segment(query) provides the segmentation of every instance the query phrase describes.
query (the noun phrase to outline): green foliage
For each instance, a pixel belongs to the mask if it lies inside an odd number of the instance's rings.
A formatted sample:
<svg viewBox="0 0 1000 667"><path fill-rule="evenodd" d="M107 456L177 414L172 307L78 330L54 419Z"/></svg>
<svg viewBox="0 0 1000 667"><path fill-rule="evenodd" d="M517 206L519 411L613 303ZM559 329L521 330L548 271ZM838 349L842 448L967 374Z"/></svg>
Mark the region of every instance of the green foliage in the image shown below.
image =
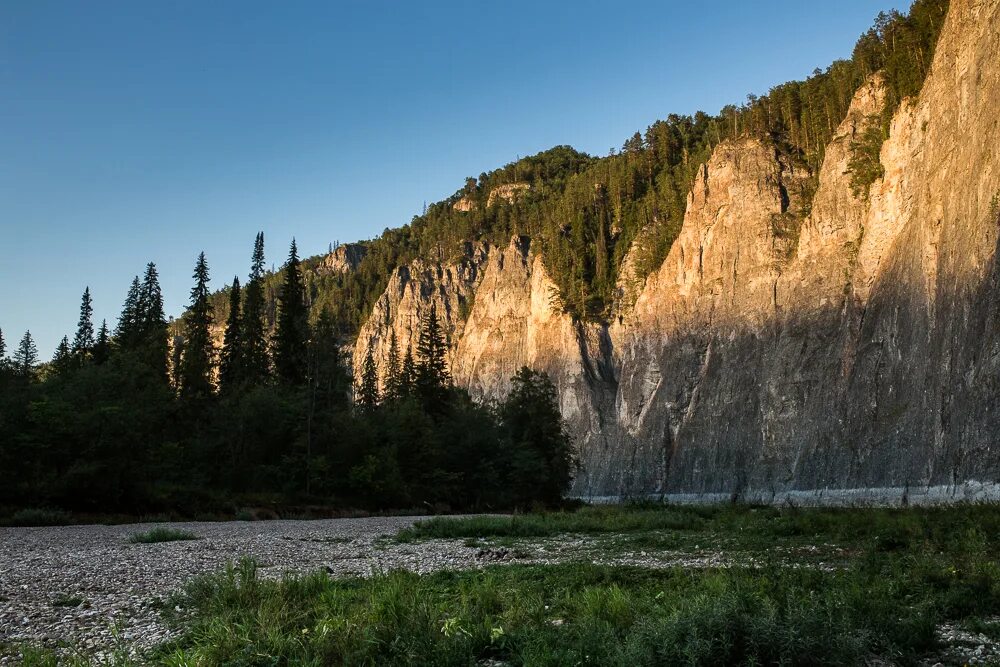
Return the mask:
<svg viewBox="0 0 1000 667"><path fill-rule="evenodd" d="M72 349L73 353L77 356L79 362L82 363L91 357L95 343L93 321L93 308L91 295L87 286L82 296L79 319L77 331L74 338Z"/></svg>
<svg viewBox="0 0 1000 667"><path fill-rule="evenodd" d="M321 574L272 580L259 577L255 563L245 560L221 573L195 580L179 598L169 601L190 613L179 640L159 652L198 664L247 664L260 659L282 664L477 664L492 660L517 665L807 664L812 665L858 664L879 660L910 663L936 646L935 625L943 621L1000 610L996 563L973 564L917 548L904 556L867 551L846 567L831 570L766 566L752 568L647 570L580 563L552 566L504 566L469 572L445 572L421 576L406 572L381 573L366 579L335 580Z"/></svg>
<svg viewBox="0 0 1000 667"><path fill-rule="evenodd" d="M283 283L279 299L280 304L274 338L274 362L277 375L280 380L291 385L300 385L305 382L307 369L307 345L310 337L308 317L302 276L296 244L293 238L288 258L283 271Z"/></svg>
<svg viewBox="0 0 1000 667"><path fill-rule="evenodd" d="M355 396L356 403L360 406L367 409L371 409L377 406L380 400L378 384L378 378L377 369L370 346L367 350L362 366L362 375Z"/></svg>
<svg viewBox="0 0 1000 667"><path fill-rule="evenodd" d="M29 330L25 332L13 356L13 368L16 374L21 378L29 382L34 381L37 376L38 357L37 348Z"/></svg>
<svg viewBox="0 0 1000 667"><path fill-rule="evenodd" d="M200 539L197 535L188 531L163 527L156 527L144 532L129 534L128 542L134 544L147 544L180 541L188 541Z"/></svg>
<svg viewBox="0 0 1000 667"><path fill-rule="evenodd" d="M243 339L242 302L242 295L238 276L234 278L229 291L229 312L226 322L219 368L219 389L221 394L231 393L239 388L243 382L245 377L246 352Z"/></svg>
<svg viewBox="0 0 1000 667"><path fill-rule="evenodd" d="M884 176L884 169L880 160L880 150L885 138L883 130L879 125L872 125L851 142L851 155L848 166L852 191L855 197L867 199L870 185Z"/></svg>
<svg viewBox="0 0 1000 667"><path fill-rule="evenodd" d="M271 361L269 353L265 326L266 304L264 288L264 239L262 231L256 235L251 261L251 268L247 285L242 323L243 327L242 337L244 348L244 370L246 382L251 386L257 386L266 382L271 374Z"/></svg>
<svg viewBox="0 0 1000 667"><path fill-rule="evenodd" d="M511 468L509 491L512 495L512 505L523 506L536 499L551 506L558 504L570 487L577 466L573 443L559 409L556 388L547 375L524 367L512 378L512 388L507 398L498 408L501 433L510 447L509 455L504 457L504 463Z"/></svg>
<svg viewBox="0 0 1000 667"><path fill-rule="evenodd" d="M448 345L437 315L436 303L432 302L429 312L422 325L418 339L415 372L415 387L425 406L430 408L437 407L451 385L451 376L447 366Z"/></svg>
<svg viewBox="0 0 1000 667"><path fill-rule="evenodd" d="M204 399L211 395L213 390L212 373L215 355L210 330L213 320L208 298L210 293L208 288L209 272L204 252L199 254L193 276L196 282L190 293L191 303L184 319L184 335L183 352L180 363L180 395L186 399Z"/></svg>

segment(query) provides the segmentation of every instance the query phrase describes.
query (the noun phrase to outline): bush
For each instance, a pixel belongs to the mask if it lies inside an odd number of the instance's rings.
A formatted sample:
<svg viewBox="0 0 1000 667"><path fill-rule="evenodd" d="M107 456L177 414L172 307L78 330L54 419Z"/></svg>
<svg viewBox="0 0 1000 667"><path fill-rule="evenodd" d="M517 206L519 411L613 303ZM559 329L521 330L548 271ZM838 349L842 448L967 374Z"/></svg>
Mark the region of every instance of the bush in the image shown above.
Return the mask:
<svg viewBox="0 0 1000 667"><path fill-rule="evenodd" d="M162 527L157 527L143 533L135 533L129 536L128 541L133 544L145 543L143 544L154 543L194 540L200 539L197 535L186 531Z"/></svg>
<svg viewBox="0 0 1000 667"><path fill-rule="evenodd" d="M62 510L32 508L34 509L24 509L17 512L10 518L9 525L13 526L30 527L52 526L65 525L72 523L70 515Z"/></svg>

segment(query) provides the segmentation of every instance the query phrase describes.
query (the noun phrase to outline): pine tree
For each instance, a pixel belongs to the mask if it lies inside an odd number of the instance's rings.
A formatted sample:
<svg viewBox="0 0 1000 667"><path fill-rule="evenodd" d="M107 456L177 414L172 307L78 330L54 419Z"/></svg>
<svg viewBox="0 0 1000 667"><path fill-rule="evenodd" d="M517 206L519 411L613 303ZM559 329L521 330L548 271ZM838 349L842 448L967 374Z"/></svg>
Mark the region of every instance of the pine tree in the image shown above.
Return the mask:
<svg viewBox="0 0 1000 667"><path fill-rule="evenodd" d="M120 346L126 349L134 349L139 337L139 306L140 282L138 276L135 276L131 284L119 318L115 334L115 338Z"/></svg>
<svg viewBox="0 0 1000 667"><path fill-rule="evenodd" d="M264 313L265 306L263 282L264 270L264 240L263 233L259 232L255 239L248 284L245 290L245 303L242 315L242 340L244 351L244 367L245 381L252 386L264 384L270 378L271 367L265 330Z"/></svg>
<svg viewBox="0 0 1000 667"><path fill-rule="evenodd" d="M100 365L104 363L109 359L111 352L111 345L108 328L106 320L102 320L102 323L99 329L93 351L93 360L96 365Z"/></svg>
<svg viewBox="0 0 1000 667"><path fill-rule="evenodd" d="M385 384L385 395L388 400L397 400L401 398L403 394L401 362L399 354L397 335L394 328L390 334L390 341L386 371Z"/></svg>
<svg viewBox="0 0 1000 667"><path fill-rule="evenodd" d="M416 368L413 353L412 346L409 346L403 360L400 377L400 391L401 395L413 395L416 385Z"/></svg>
<svg viewBox="0 0 1000 667"><path fill-rule="evenodd" d="M72 353L81 364L91 357L94 345L93 307L88 285L82 296L78 326L72 347Z"/></svg>
<svg viewBox="0 0 1000 667"><path fill-rule="evenodd" d="M204 251L198 257L193 276L197 282L190 292L191 301L184 325L185 337L183 354L181 358L180 381L179 391L182 397L193 399L208 397L212 392L212 370L214 351L210 331L212 316L209 300L209 273Z"/></svg>
<svg viewBox="0 0 1000 667"><path fill-rule="evenodd" d="M361 379L356 391L356 403L362 407L370 409L376 407L379 402L378 379L377 370L371 347L368 347L363 363Z"/></svg>
<svg viewBox="0 0 1000 667"><path fill-rule="evenodd" d="M304 299L303 280L295 241L293 239L284 271L284 279L279 301L279 311L274 340L274 360L276 373L283 382L292 385L300 385L305 382L307 371L307 347L309 339L308 315Z"/></svg>
<svg viewBox="0 0 1000 667"><path fill-rule="evenodd" d="M52 361L52 366L56 374L60 376L65 376L71 371L74 364L74 353L70 347L69 341L67 336L63 336L55 351Z"/></svg>
<svg viewBox="0 0 1000 667"><path fill-rule="evenodd" d="M6 359L6 344L3 336L2 329L0 329L0 364Z"/></svg>
<svg viewBox="0 0 1000 667"><path fill-rule="evenodd" d="M245 356L242 338L241 289L239 278L235 276L230 290L229 309L224 335L223 347L221 355L219 378L220 393L232 393L242 383L243 367Z"/></svg>
<svg viewBox="0 0 1000 667"><path fill-rule="evenodd" d="M29 330L25 332L15 353L13 359L13 366L16 373L21 377L29 381L33 381L36 376L36 369L38 362L38 355L36 346Z"/></svg>
<svg viewBox="0 0 1000 667"><path fill-rule="evenodd" d="M156 264L149 262L138 294L137 307L138 344L143 358L163 381L167 383L168 329L164 312L162 292L159 284Z"/></svg>
<svg viewBox="0 0 1000 667"><path fill-rule="evenodd" d="M439 322L436 311L436 305L432 302L430 311L424 323L419 336L417 350L416 389L424 400L432 403L437 399L441 398L445 389L451 385L451 379L446 362L447 347L444 335Z"/></svg>

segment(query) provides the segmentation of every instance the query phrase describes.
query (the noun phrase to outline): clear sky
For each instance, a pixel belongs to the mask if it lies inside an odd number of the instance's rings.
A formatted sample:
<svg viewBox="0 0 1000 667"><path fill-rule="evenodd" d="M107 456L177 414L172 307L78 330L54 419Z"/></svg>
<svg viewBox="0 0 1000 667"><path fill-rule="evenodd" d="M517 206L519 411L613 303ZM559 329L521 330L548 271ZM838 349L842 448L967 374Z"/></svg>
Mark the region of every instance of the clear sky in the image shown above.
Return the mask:
<svg viewBox="0 0 1000 667"><path fill-rule="evenodd" d="M177 315L187 300L195 257L206 251L216 288L246 274L254 234L264 230L269 264L280 265L294 234L304 256L324 252L330 242L369 238L408 221L424 204L449 196L465 178L561 143L599 155L668 113L710 112L847 56L879 10L909 5L885 0L661 1L355 2L285 2L176 0L68 2L0 1L0 325L10 349L29 327L47 360L62 335L74 332L81 292L89 284L98 316L113 325L131 279L149 260L158 263L169 314Z"/></svg>

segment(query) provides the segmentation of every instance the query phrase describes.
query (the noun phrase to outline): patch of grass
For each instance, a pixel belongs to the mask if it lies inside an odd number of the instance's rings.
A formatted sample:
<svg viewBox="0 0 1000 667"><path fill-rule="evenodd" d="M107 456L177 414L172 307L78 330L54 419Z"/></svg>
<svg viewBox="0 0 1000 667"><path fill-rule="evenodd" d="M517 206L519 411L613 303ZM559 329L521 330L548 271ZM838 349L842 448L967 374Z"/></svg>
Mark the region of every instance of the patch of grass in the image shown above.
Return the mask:
<svg viewBox="0 0 1000 667"><path fill-rule="evenodd" d="M61 510L53 509L30 508L20 510L13 514L7 522L8 525L22 527L36 527L66 525L72 523L71 515Z"/></svg>
<svg viewBox="0 0 1000 667"><path fill-rule="evenodd" d="M79 607L85 603L85 599L77 595L65 594L61 594L53 600L52 605L56 607Z"/></svg>
<svg viewBox="0 0 1000 667"><path fill-rule="evenodd" d="M396 537L397 541L404 542L422 539L441 538L449 539L495 537L545 537L570 533L584 534L657 530L694 530L700 528L713 512L712 508L705 506L652 506L648 507L614 506L594 506L572 511L541 513L517 514L506 516L481 516L465 518L437 517L417 522L411 527L401 530Z"/></svg>
<svg viewBox="0 0 1000 667"><path fill-rule="evenodd" d="M997 563L974 558L945 558L922 551L884 552L871 547L846 569L832 571L798 568L660 570L580 564L547 566L511 565L464 572L442 572L425 576L396 571L366 579L335 580L321 574L272 580L260 578L255 562L246 559L220 573L195 580L165 607L183 609L181 637L154 656L160 664L240 665L289 664L470 665L493 659L516 665L806 664L811 665L862 664L874 657L906 664L935 648L935 625L945 620L982 616L1000 608Z"/></svg>
<svg viewBox="0 0 1000 667"><path fill-rule="evenodd" d="M145 532L131 534L128 539L129 543L136 544L143 543L145 544L178 541L195 540L200 539L196 534L186 531L164 527L157 527Z"/></svg>

